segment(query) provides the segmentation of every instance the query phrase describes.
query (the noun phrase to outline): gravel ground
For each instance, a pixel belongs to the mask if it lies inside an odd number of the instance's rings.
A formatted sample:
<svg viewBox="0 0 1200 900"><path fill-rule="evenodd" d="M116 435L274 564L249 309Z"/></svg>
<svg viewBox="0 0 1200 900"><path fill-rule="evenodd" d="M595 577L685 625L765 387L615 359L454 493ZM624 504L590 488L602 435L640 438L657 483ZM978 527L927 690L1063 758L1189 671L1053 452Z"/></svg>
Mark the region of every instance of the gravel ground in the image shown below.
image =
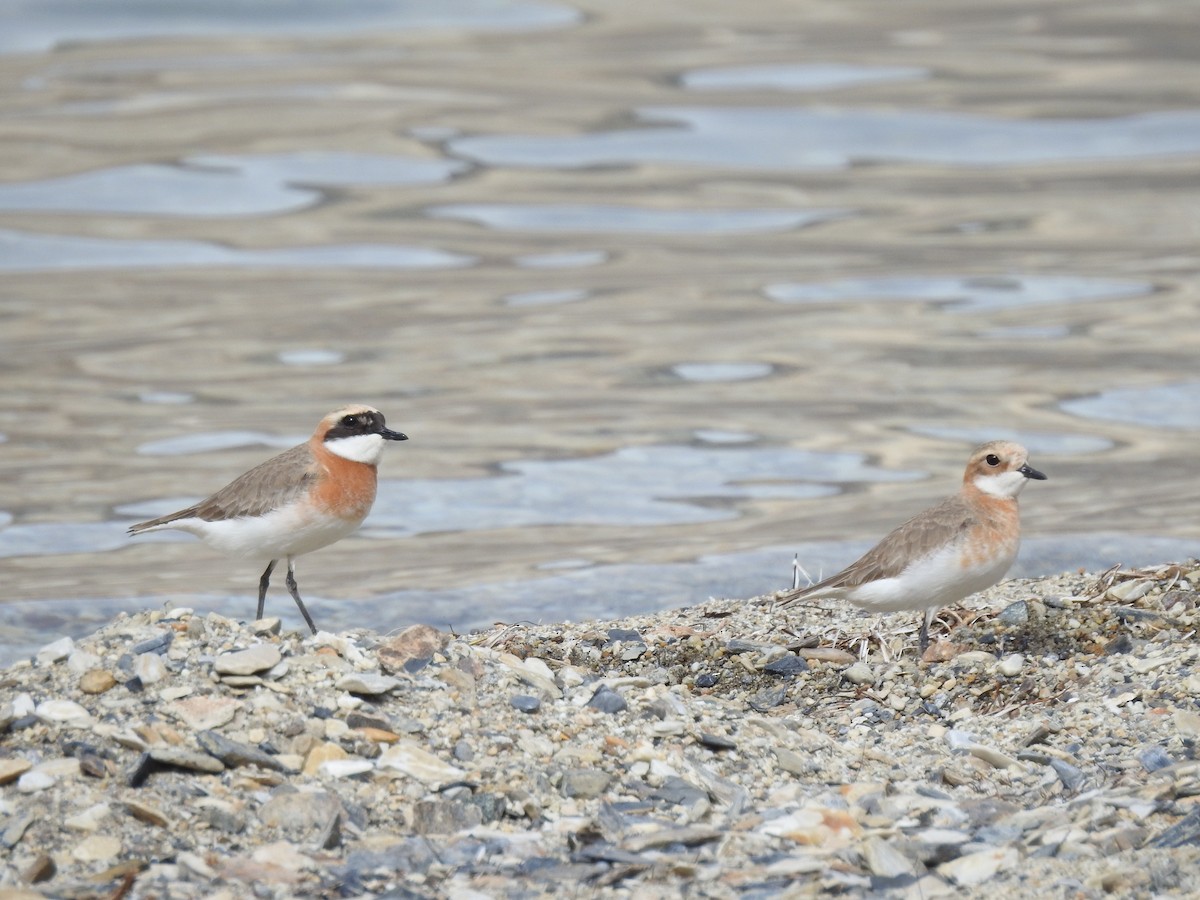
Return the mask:
<svg viewBox="0 0 1200 900"><path fill-rule="evenodd" d="M925 659L916 658L917 615L869 616L843 604L819 602L782 615L768 598L725 600L618 621L538 625L511 624L457 637L420 625L392 635L280 633L278 619L246 624L180 609L123 615L82 641L58 640L0 674L0 898L481 897L773 897L777 896L1012 897L1193 896L1200 892L1200 674L1195 674L1200 567L1195 561L1147 569L1009 581L942 614Z"/></svg>

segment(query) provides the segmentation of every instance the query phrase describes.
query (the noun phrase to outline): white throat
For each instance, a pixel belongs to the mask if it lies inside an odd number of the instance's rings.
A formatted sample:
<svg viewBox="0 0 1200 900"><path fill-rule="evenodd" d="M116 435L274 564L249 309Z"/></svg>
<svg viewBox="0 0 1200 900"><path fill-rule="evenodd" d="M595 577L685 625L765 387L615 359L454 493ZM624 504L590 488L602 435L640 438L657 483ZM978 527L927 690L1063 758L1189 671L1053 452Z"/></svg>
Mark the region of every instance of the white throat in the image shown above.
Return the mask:
<svg viewBox="0 0 1200 900"><path fill-rule="evenodd" d="M1025 475L1018 471L1007 471L999 474L977 476L974 480L975 486L984 493L1002 499L1015 499L1028 480Z"/></svg>
<svg viewBox="0 0 1200 900"><path fill-rule="evenodd" d="M325 441L324 445L329 451L348 460L369 465L378 465L382 455L384 442L383 436L376 434L362 434Z"/></svg>

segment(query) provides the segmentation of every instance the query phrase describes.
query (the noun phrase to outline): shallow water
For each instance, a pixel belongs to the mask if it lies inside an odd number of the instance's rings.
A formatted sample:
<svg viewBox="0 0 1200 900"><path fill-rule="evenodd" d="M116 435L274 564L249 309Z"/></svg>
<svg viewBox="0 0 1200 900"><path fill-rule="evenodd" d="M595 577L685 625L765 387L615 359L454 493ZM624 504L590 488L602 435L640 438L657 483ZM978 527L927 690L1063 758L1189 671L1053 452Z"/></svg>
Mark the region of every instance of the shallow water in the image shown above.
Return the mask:
<svg viewBox="0 0 1200 900"><path fill-rule="evenodd" d="M1200 323L1200 73L1185 8L1146 8L1133 23L1123 2L1091 2L1037 11L985 4L811 2L693 3L368 2L349 17L300 0L269 6L52 2L0 2L0 269L6 273L0 304L0 659L67 632L79 633L122 609L180 603L247 616L261 564L225 561L184 535L126 539L125 526L197 499L306 433L325 412L354 399L378 405L412 440L387 449L377 507L359 535L299 561L300 583L321 625L394 627L417 620L461 629L497 620L583 618L684 604L715 594L743 596L789 585L793 553L811 574L841 566L898 522L955 489L970 446L990 437L1020 439L1049 478L1022 494L1026 541L1015 575L1144 563L1196 553L1197 327ZM295 620L281 587L270 609Z"/></svg>

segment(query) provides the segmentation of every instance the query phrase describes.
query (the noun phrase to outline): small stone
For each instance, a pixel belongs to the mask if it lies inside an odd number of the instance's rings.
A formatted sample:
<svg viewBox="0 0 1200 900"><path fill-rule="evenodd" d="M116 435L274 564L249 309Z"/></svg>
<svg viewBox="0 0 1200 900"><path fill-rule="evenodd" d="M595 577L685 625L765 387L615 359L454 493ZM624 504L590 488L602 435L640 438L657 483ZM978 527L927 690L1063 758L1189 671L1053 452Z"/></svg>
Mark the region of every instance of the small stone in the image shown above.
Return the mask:
<svg viewBox="0 0 1200 900"><path fill-rule="evenodd" d="M412 810L411 825L413 832L423 835L450 834L482 825L483 817L480 807L472 803L467 803L455 798L430 798L417 801Z"/></svg>
<svg viewBox="0 0 1200 900"><path fill-rule="evenodd" d="M812 761L790 749L782 747L775 747L774 752L780 768L792 774L801 776L810 775L813 769Z"/></svg>
<svg viewBox="0 0 1200 900"><path fill-rule="evenodd" d="M280 634L282 626L281 618L277 617L264 617L251 623L251 629L257 635L268 635L272 636Z"/></svg>
<svg viewBox="0 0 1200 900"><path fill-rule="evenodd" d="M68 658L73 651L75 646L72 637L63 637L45 645L36 652L36 660L39 666L47 666Z"/></svg>
<svg viewBox="0 0 1200 900"><path fill-rule="evenodd" d="M890 879L916 875L913 862L897 850L887 841L878 837L870 837L863 844L862 851L865 863L872 874L879 878Z"/></svg>
<svg viewBox="0 0 1200 900"><path fill-rule="evenodd" d="M134 677L138 678L144 687L157 683L165 678L168 672L161 656L156 653L143 653L135 658L133 668Z"/></svg>
<svg viewBox="0 0 1200 900"><path fill-rule="evenodd" d="M836 665L849 665L854 663L857 658L854 654L838 648L828 647L799 648L796 653L807 661L818 661Z"/></svg>
<svg viewBox="0 0 1200 900"><path fill-rule="evenodd" d="M1001 612L997 618L998 622L1004 625L1010 626L1023 624L1029 621L1029 606L1026 601L1022 600L1010 604Z"/></svg>
<svg viewBox="0 0 1200 900"><path fill-rule="evenodd" d="M841 677L845 680L853 684L860 685L872 684L875 680L875 676L870 666L864 662L858 661L846 669L841 673Z"/></svg>
<svg viewBox="0 0 1200 900"><path fill-rule="evenodd" d="M156 763L199 772L214 774L225 771L225 766L221 761L205 753L194 751L182 747L155 745L149 751L149 755Z"/></svg>
<svg viewBox="0 0 1200 900"><path fill-rule="evenodd" d="M342 802L334 795L326 791L302 792L287 786L276 789L259 810L258 815L263 825L278 829L288 836L296 838L307 838L325 828L331 818L342 813Z"/></svg>
<svg viewBox="0 0 1200 900"><path fill-rule="evenodd" d="M264 769L290 773L294 771L278 757L243 743L231 740L211 730L198 732L196 739L202 750L221 761L225 765L231 768L254 765Z"/></svg>
<svg viewBox="0 0 1200 900"><path fill-rule="evenodd" d="M611 777L606 773L599 770L578 768L565 771L562 777L561 790L564 796L571 798L590 799L601 796L611 782Z"/></svg>
<svg viewBox="0 0 1200 900"><path fill-rule="evenodd" d="M120 855L122 847L120 840L114 836L103 834L96 834L87 838L74 848L71 853L73 858L82 862L106 862L116 858Z"/></svg>
<svg viewBox="0 0 1200 900"><path fill-rule="evenodd" d="M510 705L521 712L529 714L537 712L541 706L541 702L538 698L527 695L513 695L509 701Z"/></svg>
<svg viewBox="0 0 1200 900"><path fill-rule="evenodd" d="M99 803L63 820L63 824L67 827L78 831L93 832L98 830L104 821L109 817L111 810L107 803Z"/></svg>
<svg viewBox="0 0 1200 900"><path fill-rule="evenodd" d="M990 849L969 854L942 864L937 867L937 873L960 887L971 887L988 881L1000 871L1013 867L1018 862L1019 856L1018 851L1013 846L996 849Z"/></svg>
<svg viewBox="0 0 1200 900"><path fill-rule="evenodd" d="M165 704L163 710L166 714L179 721L194 731L201 731L219 728L231 722L242 708L242 701L222 695L201 695L178 700Z"/></svg>
<svg viewBox="0 0 1200 900"><path fill-rule="evenodd" d="M222 654L214 660L214 671L220 675L247 676L270 669L278 663L282 657L277 645L266 643L260 643L244 650Z"/></svg>
<svg viewBox="0 0 1200 900"><path fill-rule="evenodd" d="M957 654L951 661L951 665L955 668L966 669L973 669L978 668L992 664L995 660L994 655L985 651L974 650Z"/></svg>
<svg viewBox="0 0 1200 900"><path fill-rule="evenodd" d="M613 714L623 711L627 709L627 703L621 695L607 686L601 686L596 691L586 705L606 713Z"/></svg>
<svg viewBox="0 0 1200 900"><path fill-rule="evenodd" d="M117 681L113 675L105 669L94 668L84 672L79 681L79 689L84 693L91 695L103 694L116 685Z"/></svg>
<svg viewBox="0 0 1200 900"><path fill-rule="evenodd" d="M125 801L125 807L128 813L140 821L160 827L167 827L170 821L166 815L156 808L150 805L136 801Z"/></svg>
<svg viewBox="0 0 1200 900"><path fill-rule="evenodd" d="M1062 760L1052 757L1049 761L1050 766L1056 774L1064 787L1073 792L1077 791L1082 787L1084 780L1084 773L1078 768Z"/></svg>
<svg viewBox="0 0 1200 900"><path fill-rule="evenodd" d="M352 777L372 771L375 766L371 760L361 759L350 759L330 759L320 764L317 774L323 776L334 778Z"/></svg>
<svg viewBox="0 0 1200 900"><path fill-rule="evenodd" d="M90 670L100 668L102 664L102 660L95 654L76 648L67 659L67 668L72 674L81 675Z"/></svg>
<svg viewBox="0 0 1200 900"><path fill-rule="evenodd" d="M780 676L792 676L809 671L809 666L803 658L791 653L787 653L764 666L763 671L769 674Z"/></svg>
<svg viewBox="0 0 1200 900"><path fill-rule="evenodd" d="M642 635L635 629L609 628L606 633L609 643L623 642L644 643Z"/></svg>
<svg viewBox="0 0 1200 900"><path fill-rule="evenodd" d="M463 780L466 774L464 771L448 764L411 741L401 741L385 750L376 761L377 768L392 769L403 773L429 786L437 786Z"/></svg>
<svg viewBox="0 0 1200 900"><path fill-rule="evenodd" d="M19 758L0 758L0 785L4 785L10 783L32 768L32 763L27 760Z"/></svg>
<svg viewBox="0 0 1200 900"><path fill-rule="evenodd" d="M1144 748L1138 753L1137 758L1148 773L1154 772L1172 765L1173 761L1164 748L1156 745L1151 745Z"/></svg>
<svg viewBox="0 0 1200 900"><path fill-rule="evenodd" d="M1176 708L1171 715L1175 726L1180 735L1191 738L1200 737L1200 715L1187 709Z"/></svg>
<svg viewBox="0 0 1200 900"><path fill-rule="evenodd" d="M1021 765L1017 759L989 746L976 744L969 748L970 755L982 760L994 768L1005 769Z"/></svg>
<svg viewBox="0 0 1200 900"><path fill-rule="evenodd" d="M302 772L306 775L314 775L318 774L323 764L330 761L345 760L349 755L340 745L328 742L323 742L313 747L306 757Z"/></svg>
<svg viewBox="0 0 1200 900"><path fill-rule="evenodd" d="M409 671L409 666L419 661L430 660L435 654L444 650L450 640L450 636L428 625L413 625L384 640L374 649L379 662L386 672Z"/></svg>
<svg viewBox="0 0 1200 900"><path fill-rule="evenodd" d="M385 694L400 686L401 682L395 677L370 673L350 673L339 679L336 684L337 689L358 695L375 696Z"/></svg>
<svg viewBox="0 0 1200 900"><path fill-rule="evenodd" d="M17 790L21 793L35 793L51 788L56 782L55 777L47 772L35 770L30 770L21 775L17 781Z"/></svg>
<svg viewBox="0 0 1200 900"><path fill-rule="evenodd" d="M167 630L134 645L128 649L131 655L136 656L145 653L163 653L169 648L173 641L175 636L173 631Z"/></svg>
<svg viewBox="0 0 1200 900"><path fill-rule="evenodd" d="M1022 672L1025 664L1025 658L1022 654L1016 653L1007 655L997 663L997 669L999 673L1007 677L1014 677Z"/></svg>
<svg viewBox="0 0 1200 900"><path fill-rule="evenodd" d="M707 732L699 732L696 736L698 742L702 745L711 750L717 751L732 750L737 749L737 743L728 737Z"/></svg>
<svg viewBox="0 0 1200 900"><path fill-rule="evenodd" d="M34 714L39 720L45 723L75 728L90 728L93 723L91 715L84 707L72 701L59 699L45 701L37 705Z"/></svg>
<svg viewBox="0 0 1200 900"><path fill-rule="evenodd" d="M41 854L22 871L21 876L22 880L29 884L35 884L45 882L53 879L57 873L57 868L52 858L45 854ZM39 893L35 896L42 897Z"/></svg>
<svg viewBox="0 0 1200 900"><path fill-rule="evenodd" d="M260 846L253 850L251 857L255 862L278 867L288 872L297 872L314 867L313 859L299 852L296 846L286 841L280 841Z"/></svg>
<svg viewBox="0 0 1200 900"><path fill-rule="evenodd" d="M33 823L34 819L32 815L27 814L23 815L15 815L6 821L0 835L0 844L10 849L16 846L21 840L25 832Z"/></svg>

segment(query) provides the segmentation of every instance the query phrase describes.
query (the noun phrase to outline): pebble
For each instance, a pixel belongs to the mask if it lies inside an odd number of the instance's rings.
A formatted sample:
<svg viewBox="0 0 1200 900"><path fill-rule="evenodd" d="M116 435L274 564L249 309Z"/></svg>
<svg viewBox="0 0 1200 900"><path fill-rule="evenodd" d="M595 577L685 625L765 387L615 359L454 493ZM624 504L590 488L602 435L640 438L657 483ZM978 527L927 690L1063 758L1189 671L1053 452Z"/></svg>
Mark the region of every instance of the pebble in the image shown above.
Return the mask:
<svg viewBox="0 0 1200 900"><path fill-rule="evenodd" d="M1025 665L1025 658L1022 654L1014 653L1006 656L999 661L997 665L997 669L999 673L1007 677L1014 677L1022 672Z"/></svg>
<svg viewBox="0 0 1200 900"><path fill-rule="evenodd" d="M243 650L222 654L215 659L213 666L215 672L221 675L248 676L270 669L282 659L279 648L274 644L260 643Z"/></svg>
<svg viewBox="0 0 1200 900"><path fill-rule="evenodd" d="M961 888L973 887L990 880L1000 871L1015 866L1019 858L1015 848L1005 848L984 850L968 854L942 864L937 868L938 874Z"/></svg>
<svg viewBox="0 0 1200 900"><path fill-rule="evenodd" d="M199 772L216 774L224 771L225 767L221 761L207 754L175 746L154 746L149 751L150 758L160 764Z"/></svg>
<svg viewBox="0 0 1200 900"><path fill-rule="evenodd" d="M106 670L98 668L92 668L83 673L79 681L79 689L86 694L93 695L105 693L117 684L116 678Z"/></svg>
<svg viewBox="0 0 1200 900"><path fill-rule="evenodd" d="M20 758L0 758L0 785L8 784L16 779L32 767L32 763L27 760Z"/></svg>
<svg viewBox="0 0 1200 900"><path fill-rule="evenodd" d="M231 697L216 695L202 695L175 700L164 705L163 710L167 715L177 720L192 731L201 731L219 728L232 722L243 705L242 701Z"/></svg>
<svg viewBox="0 0 1200 900"><path fill-rule="evenodd" d="M588 706L609 714L615 714L626 710L628 705L624 698L617 692L606 686L602 686L596 690L587 704Z"/></svg>
<svg viewBox="0 0 1200 900"><path fill-rule="evenodd" d="M133 671L134 677L138 678L144 687L158 683L167 677L168 671L161 657L155 652L139 654L134 660Z"/></svg>
<svg viewBox="0 0 1200 900"><path fill-rule="evenodd" d="M34 770L23 773L17 780L17 788L20 793L31 794L46 790L55 785L56 781L55 776L43 771Z"/></svg>
<svg viewBox="0 0 1200 900"><path fill-rule="evenodd" d="M510 705L514 708L524 713L536 713L541 707L541 702L538 698L527 695L515 695L509 698Z"/></svg>
<svg viewBox="0 0 1200 900"><path fill-rule="evenodd" d="M71 700L53 699L38 704L34 711L34 715L44 723L76 728L87 728L92 726L92 716L83 706Z"/></svg>
<svg viewBox="0 0 1200 900"><path fill-rule="evenodd" d="M72 857L82 862L106 862L116 858L121 854L122 846L120 839L110 835L97 834L90 836L74 847L71 853Z"/></svg>
<svg viewBox="0 0 1200 900"><path fill-rule="evenodd" d="M401 741L385 749L376 762L378 768L396 770L430 786L434 786L462 780L468 774L462 770L443 761L438 757L411 741Z"/></svg>
<svg viewBox="0 0 1200 900"><path fill-rule="evenodd" d="M385 694L396 689L401 683L397 678L390 676L366 673L352 673L344 676L337 681L336 686L339 690L343 690L356 695L373 696Z"/></svg>
<svg viewBox="0 0 1200 900"><path fill-rule="evenodd" d="M35 658L38 666L47 666L68 658L75 649L75 644L72 638L64 637L45 645L37 651Z"/></svg>
<svg viewBox="0 0 1200 900"><path fill-rule="evenodd" d="M859 660L844 670L841 674L843 679L853 684L862 685L873 684L875 680L875 675L870 665Z"/></svg>
<svg viewBox="0 0 1200 900"><path fill-rule="evenodd" d="M405 628L398 633L381 641L375 650L380 664L386 671L408 671L409 666L421 661L430 660L436 654L441 652L449 642L450 636L428 625L418 624Z"/></svg>

